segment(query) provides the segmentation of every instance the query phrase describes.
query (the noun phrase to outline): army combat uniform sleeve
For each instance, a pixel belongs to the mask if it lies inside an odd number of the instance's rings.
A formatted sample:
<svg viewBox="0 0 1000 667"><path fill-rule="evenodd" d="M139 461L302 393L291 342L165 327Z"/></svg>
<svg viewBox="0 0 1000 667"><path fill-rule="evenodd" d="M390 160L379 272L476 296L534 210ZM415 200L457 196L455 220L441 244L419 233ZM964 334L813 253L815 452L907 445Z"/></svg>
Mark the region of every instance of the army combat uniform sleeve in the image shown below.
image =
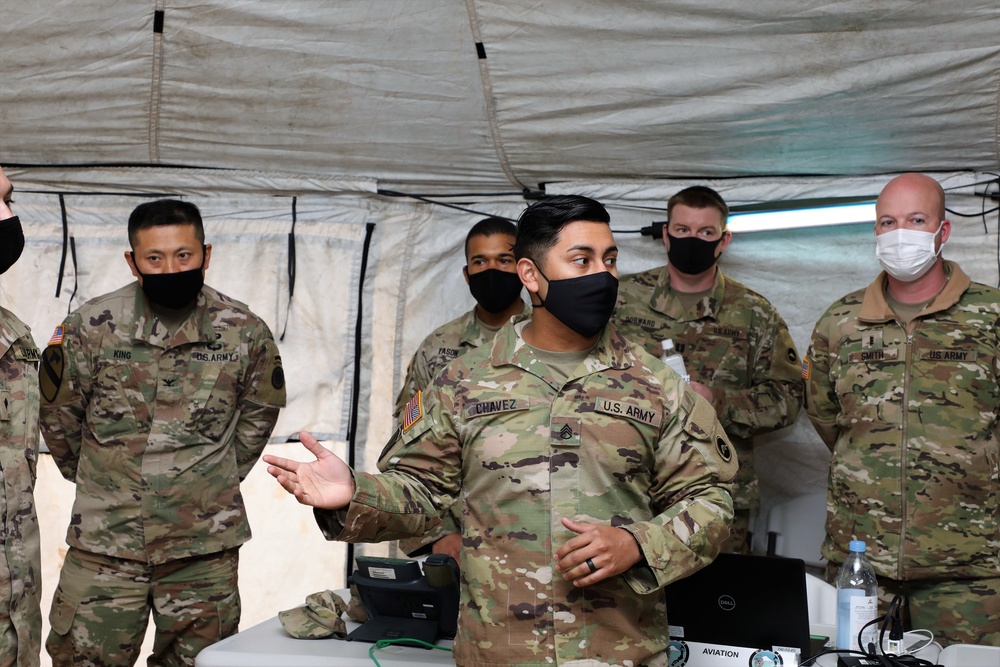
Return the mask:
<svg viewBox="0 0 1000 667"><path fill-rule="evenodd" d="M399 541L399 548L410 557L415 557L430 553L433 544L447 535L456 534L461 534L462 530L457 510L457 503L441 516L441 523L420 536L408 538ZM400 450L406 443L401 436L402 432L400 429L400 437L395 437L387 446L380 457L377 468L381 472L385 472L395 465L399 458ZM413 409L418 409L425 393L417 391L402 407L401 417L406 414L408 404Z"/></svg>
<svg viewBox="0 0 1000 667"><path fill-rule="evenodd" d="M405 380L395 402L394 417L397 423L401 423L403 411L406 405L417 392L430 386L432 377L425 351L427 340L425 340L414 354L409 363Z"/></svg>
<svg viewBox="0 0 1000 667"><path fill-rule="evenodd" d="M829 310L820 319L814 329L807 355L803 361L803 373L806 383L806 410L810 420L820 437L830 450L834 449L840 434L839 422L840 406L830 374L831 364L831 344L827 330L826 323L831 315Z"/></svg>
<svg viewBox="0 0 1000 667"><path fill-rule="evenodd" d="M778 313L764 301L760 308L754 309L756 315L746 333L754 343L750 363L748 383L741 388L737 388L738 383L712 387L713 404L727 433L737 438L749 438L792 425L798 416L802 403L804 391L801 375L801 363L787 326Z"/></svg>
<svg viewBox="0 0 1000 667"><path fill-rule="evenodd" d="M41 397L40 425L45 442L62 475L68 480L75 481L82 440L82 431L90 390L90 360L86 354L87 347L82 339L83 334L78 314L72 314L55 331L43 353L39 371L39 385Z"/></svg>
<svg viewBox="0 0 1000 667"><path fill-rule="evenodd" d="M253 333L248 351L252 360L247 372L247 378L239 398L240 404L234 437L240 480L245 479L261 454L277 420L280 409L286 402L285 380L279 351L268 328L260 322Z"/></svg>
<svg viewBox="0 0 1000 667"><path fill-rule="evenodd" d="M728 536L733 516L733 503L730 491L738 466L736 453L709 403L685 385L681 394L681 410L671 418L666 414L656 453L657 467L649 493L655 505L666 509L647 521L621 526L635 537L645 561L625 574L626 581L638 594L650 593L707 565L718 555L721 546Z"/></svg>
<svg viewBox="0 0 1000 667"><path fill-rule="evenodd" d="M326 538L357 542L378 542L424 535L440 525L439 514L451 507L461 488L460 446L452 430L446 426L450 421L447 411L440 408L441 394L419 392L412 413L405 418L384 450L397 453L384 466L386 472L376 475L355 471L356 492L349 507L336 513L319 509L315 512L318 523ZM385 507L402 507L403 511L393 512L389 521L380 522L377 517Z"/></svg>

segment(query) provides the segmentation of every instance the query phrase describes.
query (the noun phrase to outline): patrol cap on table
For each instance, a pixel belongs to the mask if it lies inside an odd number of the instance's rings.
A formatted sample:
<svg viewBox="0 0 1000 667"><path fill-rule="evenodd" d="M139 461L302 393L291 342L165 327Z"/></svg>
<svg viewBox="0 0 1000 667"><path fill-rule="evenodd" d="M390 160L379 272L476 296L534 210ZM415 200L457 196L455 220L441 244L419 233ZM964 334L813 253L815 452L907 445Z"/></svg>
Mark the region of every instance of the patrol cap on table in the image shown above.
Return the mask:
<svg viewBox="0 0 1000 667"><path fill-rule="evenodd" d="M324 638L333 636L339 639L345 638L347 633L345 621L340 616L347 610L347 606L340 596L330 590L309 594L304 606L279 612L279 620L284 629L295 638Z"/></svg>

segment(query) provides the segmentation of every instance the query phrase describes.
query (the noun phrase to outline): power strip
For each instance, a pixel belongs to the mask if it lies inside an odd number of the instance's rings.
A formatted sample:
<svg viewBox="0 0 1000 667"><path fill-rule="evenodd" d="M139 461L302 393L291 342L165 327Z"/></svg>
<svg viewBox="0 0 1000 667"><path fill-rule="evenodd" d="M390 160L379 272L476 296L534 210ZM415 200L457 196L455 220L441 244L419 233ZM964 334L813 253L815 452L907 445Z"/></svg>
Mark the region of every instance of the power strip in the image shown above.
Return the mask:
<svg viewBox="0 0 1000 667"><path fill-rule="evenodd" d="M882 667L886 664L878 658L872 658L861 656L850 656L838 656L838 667Z"/></svg>

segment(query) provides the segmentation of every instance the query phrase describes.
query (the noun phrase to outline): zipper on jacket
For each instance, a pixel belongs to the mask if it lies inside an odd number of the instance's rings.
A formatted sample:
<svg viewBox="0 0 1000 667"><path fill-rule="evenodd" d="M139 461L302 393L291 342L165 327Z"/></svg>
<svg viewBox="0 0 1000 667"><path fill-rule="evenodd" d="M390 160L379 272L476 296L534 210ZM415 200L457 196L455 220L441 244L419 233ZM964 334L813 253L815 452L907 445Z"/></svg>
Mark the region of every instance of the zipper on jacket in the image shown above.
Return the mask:
<svg viewBox="0 0 1000 667"><path fill-rule="evenodd" d="M905 337L905 364L903 378L903 390L901 410L901 421L900 476L900 509L899 546L897 554L897 580L903 580L905 542L907 518L907 499L906 486L907 480L908 426L909 417L908 406L909 401L910 377L912 369L912 345L913 335L902 326Z"/></svg>

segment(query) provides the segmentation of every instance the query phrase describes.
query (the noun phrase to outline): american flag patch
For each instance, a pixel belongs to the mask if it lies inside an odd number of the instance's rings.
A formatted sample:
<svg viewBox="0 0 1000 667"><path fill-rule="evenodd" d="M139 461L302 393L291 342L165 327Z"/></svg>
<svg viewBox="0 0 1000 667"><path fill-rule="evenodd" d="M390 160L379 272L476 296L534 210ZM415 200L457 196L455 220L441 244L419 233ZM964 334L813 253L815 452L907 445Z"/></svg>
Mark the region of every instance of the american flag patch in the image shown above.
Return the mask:
<svg viewBox="0 0 1000 667"><path fill-rule="evenodd" d="M809 380L811 372L811 365L809 359L805 357L803 357L801 365L801 377L806 380Z"/></svg>
<svg viewBox="0 0 1000 667"><path fill-rule="evenodd" d="M64 328L62 324L56 327L54 332L52 336L48 341L48 345L61 345L63 340L64 332Z"/></svg>
<svg viewBox="0 0 1000 667"><path fill-rule="evenodd" d="M422 408L422 392L418 390L416 394L407 404L403 412L403 420L402 427L404 431L408 430L413 424L420 420L423 415Z"/></svg>

